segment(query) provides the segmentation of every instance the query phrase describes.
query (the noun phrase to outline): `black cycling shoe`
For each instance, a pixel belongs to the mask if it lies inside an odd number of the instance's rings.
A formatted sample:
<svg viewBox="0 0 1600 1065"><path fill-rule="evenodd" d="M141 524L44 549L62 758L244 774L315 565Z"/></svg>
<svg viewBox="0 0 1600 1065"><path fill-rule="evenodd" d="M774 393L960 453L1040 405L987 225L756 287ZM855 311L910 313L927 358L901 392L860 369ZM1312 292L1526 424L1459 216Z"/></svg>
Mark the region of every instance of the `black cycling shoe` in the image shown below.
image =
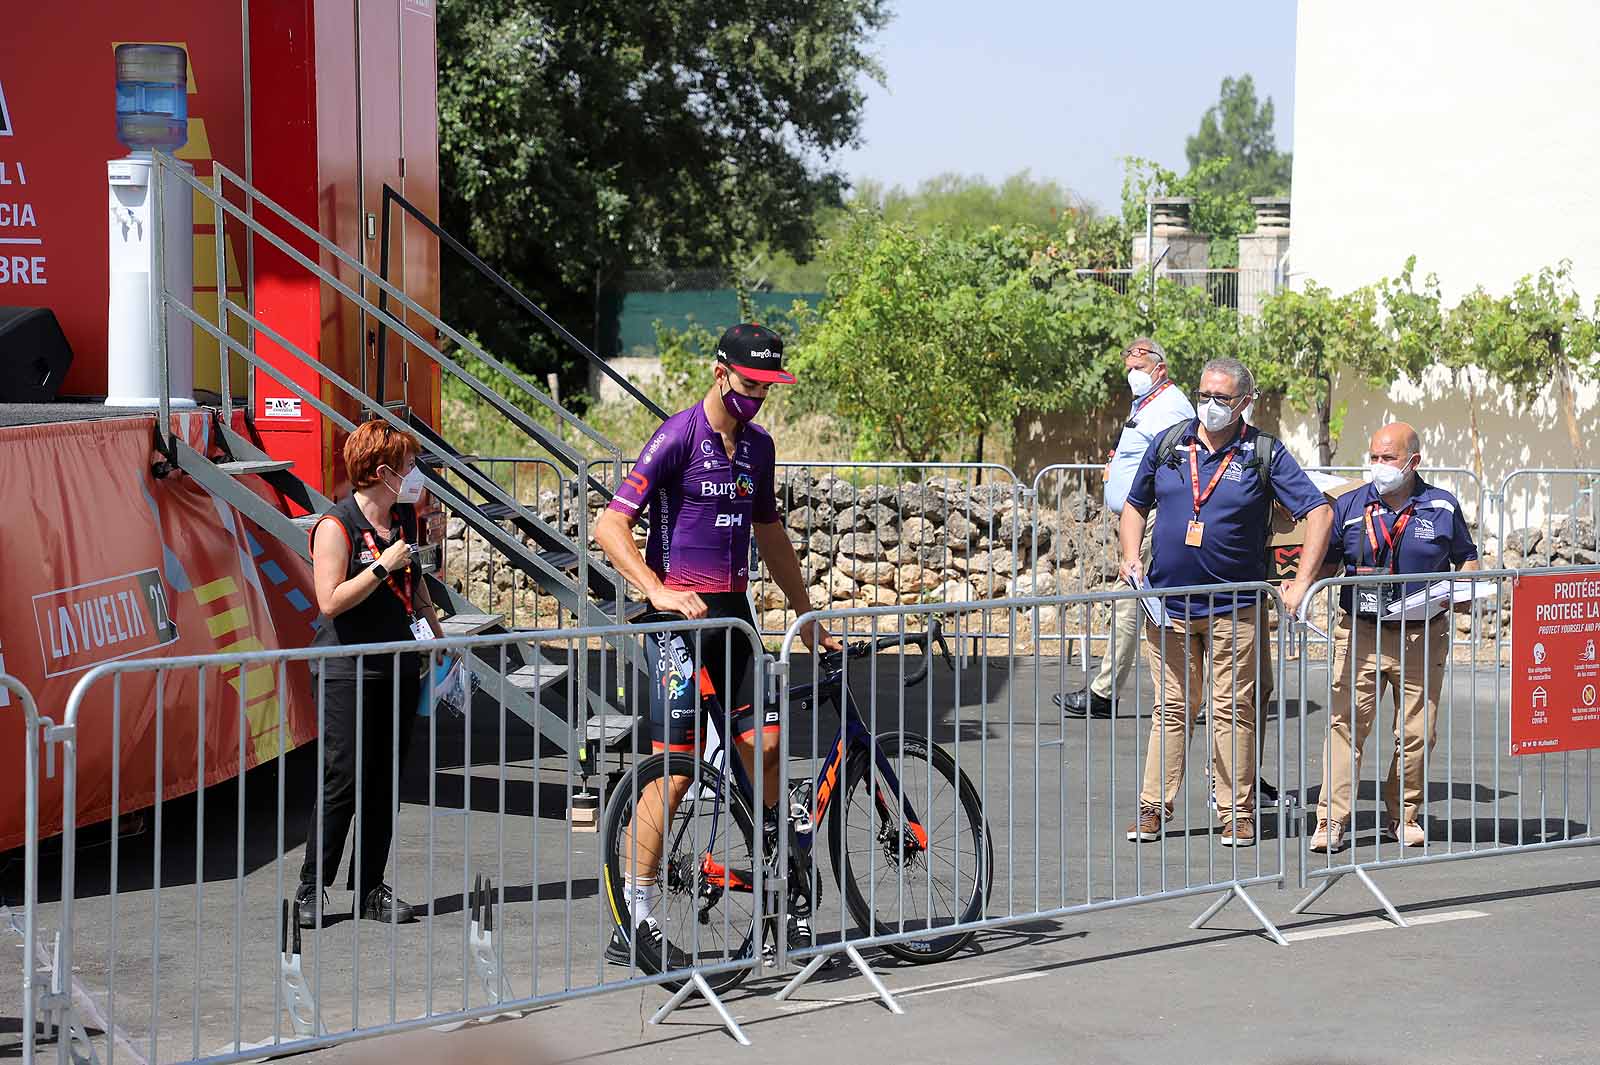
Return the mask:
<svg viewBox="0 0 1600 1065"><path fill-rule="evenodd" d="M792 915L788 918L787 945L790 952L810 948L815 945L812 929L809 918ZM763 944L763 963L770 967L776 963L776 954L775 945L769 940ZM828 954L819 968L827 970L837 966L845 957L840 953Z"/></svg>
<svg viewBox="0 0 1600 1065"><path fill-rule="evenodd" d="M414 919L414 910L410 905L396 897L391 888L385 883L368 892L361 913L363 918L376 921L398 923L411 923Z"/></svg>
<svg viewBox="0 0 1600 1065"><path fill-rule="evenodd" d="M312 929L317 927L317 905L319 892L316 885L303 883L298 886L294 901L297 925L302 929ZM322 913L325 918L328 908L328 896L326 891L321 891Z"/></svg>
<svg viewBox="0 0 1600 1065"><path fill-rule="evenodd" d="M1279 790L1263 778L1258 778L1257 792L1259 801L1262 805L1277 805L1280 798Z"/></svg>
<svg viewBox="0 0 1600 1065"><path fill-rule="evenodd" d="M656 921L648 917L636 927L635 938L637 945L637 966L648 973L693 968L693 959L666 941ZM628 967L636 963L632 943L621 927L614 927L611 938L604 952L605 962ZM664 948L667 964L662 966Z"/></svg>
<svg viewBox="0 0 1600 1065"><path fill-rule="evenodd" d="M1102 719L1112 718L1112 701L1095 693L1087 688L1082 690L1066 694L1057 693L1054 698L1057 705L1061 707L1066 716L1081 718L1087 716Z"/></svg>

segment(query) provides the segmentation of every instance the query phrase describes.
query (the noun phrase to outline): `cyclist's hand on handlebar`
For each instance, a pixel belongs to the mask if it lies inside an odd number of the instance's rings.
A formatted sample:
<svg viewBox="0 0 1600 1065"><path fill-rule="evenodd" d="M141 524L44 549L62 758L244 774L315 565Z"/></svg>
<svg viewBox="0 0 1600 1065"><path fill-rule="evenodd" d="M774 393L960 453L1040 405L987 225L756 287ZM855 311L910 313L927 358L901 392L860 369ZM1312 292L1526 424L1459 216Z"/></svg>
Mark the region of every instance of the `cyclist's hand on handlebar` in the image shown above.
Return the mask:
<svg viewBox="0 0 1600 1065"><path fill-rule="evenodd" d="M664 586L649 596L650 603L655 610L680 614L687 620L697 620L707 616L708 610L704 601L698 594L691 591L670 589Z"/></svg>
<svg viewBox="0 0 1600 1065"><path fill-rule="evenodd" d="M813 622L801 630L801 637L808 648L815 652L819 649L824 652L831 653L837 653L843 649L843 645L836 635L831 634L817 622Z"/></svg>

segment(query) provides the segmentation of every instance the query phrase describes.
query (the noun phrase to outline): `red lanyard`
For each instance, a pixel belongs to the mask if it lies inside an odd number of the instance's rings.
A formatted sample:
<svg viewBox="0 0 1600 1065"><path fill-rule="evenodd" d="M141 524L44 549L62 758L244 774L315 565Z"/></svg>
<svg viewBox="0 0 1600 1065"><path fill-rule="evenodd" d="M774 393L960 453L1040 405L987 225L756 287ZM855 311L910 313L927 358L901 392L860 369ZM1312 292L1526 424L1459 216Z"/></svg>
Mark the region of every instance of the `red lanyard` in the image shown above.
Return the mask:
<svg viewBox="0 0 1600 1065"><path fill-rule="evenodd" d="M392 574L388 575L385 580L389 587L401 601L409 620L415 617L413 609L414 574L408 570L408 582L403 587ZM380 553L374 537L370 530L361 530L365 542L376 563Z"/></svg>
<svg viewBox="0 0 1600 1065"><path fill-rule="evenodd" d="M1199 487L1198 454L1200 445L1197 441L1190 447L1189 460L1194 507L1194 518L1198 521L1202 505L1208 501L1235 455L1237 444L1231 445L1227 453L1203 493Z"/></svg>
<svg viewBox="0 0 1600 1065"><path fill-rule="evenodd" d="M1164 381L1147 395L1136 402L1133 411L1134 418L1158 395L1167 387L1172 383L1170 379Z"/></svg>
<svg viewBox="0 0 1600 1065"><path fill-rule="evenodd" d="M1392 531L1380 520L1376 523L1378 530L1382 531L1391 573L1398 573L1398 543L1413 514L1415 504L1408 504L1397 518ZM1374 516L1380 505L1374 502L1365 509L1365 531L1373 553L1374 566L1384 565L1378 554L1379 548L1378 539L1374 531Z"/></svg>

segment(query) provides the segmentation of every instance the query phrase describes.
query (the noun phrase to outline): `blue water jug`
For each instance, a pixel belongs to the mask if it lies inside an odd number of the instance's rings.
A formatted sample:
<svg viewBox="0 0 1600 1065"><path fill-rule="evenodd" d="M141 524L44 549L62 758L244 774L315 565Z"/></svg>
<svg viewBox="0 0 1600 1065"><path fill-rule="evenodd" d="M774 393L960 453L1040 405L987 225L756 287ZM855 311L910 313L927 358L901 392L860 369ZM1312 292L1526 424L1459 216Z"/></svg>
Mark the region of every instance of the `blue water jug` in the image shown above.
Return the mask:
<svg viewBox="0 0 1600 1065"><path fill-rule="evenodd" d="M156 149L172 152L187 142L187 58L184 48L169 45L149 44L123 44L115 48L117 129L118 139L132 151Z"/></svg>

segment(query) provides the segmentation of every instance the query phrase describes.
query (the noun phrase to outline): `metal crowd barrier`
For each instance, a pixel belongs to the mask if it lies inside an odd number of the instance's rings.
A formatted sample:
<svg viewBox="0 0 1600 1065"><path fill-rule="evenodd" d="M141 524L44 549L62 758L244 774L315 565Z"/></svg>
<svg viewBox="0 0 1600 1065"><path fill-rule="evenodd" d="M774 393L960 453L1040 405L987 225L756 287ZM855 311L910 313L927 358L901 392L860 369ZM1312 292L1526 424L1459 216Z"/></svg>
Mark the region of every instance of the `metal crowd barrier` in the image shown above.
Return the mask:
<svg viewBox="0 0 1600 1065"><path fill-rule="evenodd" d="M1025 491L1010 468L994 463L859 463L798 461L776 463L775 488L778 508L796 550L813 603L840 610L933 601L989 599L1032 591L1033 526ZM796 616L753 545L750 590L760 631L767 637L782 637ZM590 465L589 476L614 488L632 466L599 459Z"/></svg>
<svg viewBox="0 0 1600 1065"><path fill-rule="evenodd" d="M777 503L798 554L813 603L825 603L849 619L853 608L892 606L907 602L992 599L1020 591L1016 582L1028 573L1030 525L1015 473L997 463L900 463L779 462L774 479ZM751 584L764 636L782 636L796 616L758 558Z"/></svg>
<svg viewBox="0 0 1600 1065"><path fill-rule="evenodd" d="M1046 537L1052 542L1048 554L1035 557L1034 584L1038 593L1081 594L1116 586L1121 558L1117 517L1103 506L1104 465L1077 463L1047 465L1036 474L1029 493L1034 515L1035 540ZM1110 603L1093 613L1076 641L1080 663L1089 656L1093 647L1110 644L1112 624Z"/></svg>
<svg viewBox="0 0 1600 1065"><path fill-rule="evenodd" d="M680 817L659 849L687 848L743 879L735 938L746 950L719 949L713 927L696 927L658 971L641 958L639 935L628 943L628 964L608 966L601 956L614 927L623 874L604 854L605 824L621 800L608 777L599 778L599 834L587 835L569 819L568 797L581 789L574 760L543 769L536 734L504 710L505 691L480 688L453 710L438 699L448 657L473 654L496 665L508 685L535 669L548 708L564 708L571 729L584 729L587 701L572 687L579 656L600 654L599 641L673 630L691 645L672 682L689 683L715 646L749 645L759 691L765 679L759 636L742 622L706 620L344 647L125 661L98 665L77 682L59 725L39 719L19 685L28 717L28 951L46 918L62 929L53 967L79 982L99 1013L79 1048L59 1040L59 1061L91 1051L103 1062L241 1061L335 1044L349 1039L507 1014L581 996L659 983L678 988L654 1021L698 991L740 1041L746 1041L712 987L761 966L765 936L763 833L736 833L698 816ZM346 786L375 805L356 803L346 855L350 875L336 877L319 849L329 744L284 751L293 724L314 714L315 735L353 735L355 779L332 783L335 808ZM363 869L362 841L373 831L393 835L395 852L382 879L417 907L420 924L365 920L349 887L377 879ZM39 738L60 748L61 857L58 878L38 879ZM33 1019L41 1002L58 1022L74 1017L59 987L36 1000L31 967L26 978L24 1047L34 1060ZM331 888L312 905L314 927L302 929L293 899L307 848L318 880ZM155 760L154 795L123 798L118 785L124 765ZM414 693L392 677L401 653L425 654L427 677ZM364 678L339 697L325 663L352 656ZM711 787L693 757L666 771L692 777L687 810ZM91 816L107 811L105 825L79 825L80 793ZM165 783L213 783L172 798ZM78 742L88 729L110 737L109 748ZM754 803L761 809L762 755L757 750ZM402 759L402 729L414 727L409 758ZM712 724L723 737L732 734L726 715Z"/></svg>
<svg viewBox="0 0 1600 1065"><path fill-rule="evenodd" d="M1501 559L1514 559L1525 565L1585 564L1596 561L1596 529L1600 522L1600 500L1596 500L1595 487L1600 481L1600 468L1566 468L1562 469L1521 469L1510 472L1502 481L1496 496L1498 505L1497 542Z"/></svg>
<svg viewBox="0 0 1600 1065"><path fill-rule="evenodd" d="M1326 677L1313 682L1305 655L1300 662L1301 775L1311 786L1301 857L1301 884L1319 882L1292 910L1299 914L1347 875L1362 882L1398 926L1406 923L1370 874L1376 870L1600 843L1593 827L1593 752L1514 754L1511 716L1525 709L1516 705L1506 633L1519 580L1534 574L1600 578L1600 567L1564 567L1517 571L1504 569L1420 575L1340 577L1317 582L1312 591L1329 593L1299 626L1331 635L1334 655ZM1313 854L1313 830L1323 819L1343 825L1343 841ZM1583 664L1551 658L1552 669L1569 673ZM1320 728L1306 725L1320 705L1326 710Z"/></svg>
<svg viewBox="0 0 1600 1065"><path fill-rule="evenodd" d="M697 992L744 1042L720 995L767 966L804 965L777 994L785 999L832 959L848 958L892 1009L900 1009L863 952L931 963L961 952L976 934L1156 901L1213 897L1190 927L1201 927L1237 898L1276 944L1287 942L1251 895L1256 887L1287 884L1293 846L1300 886L1319 881L1297 913L1346 875L1358 878L1402 924L1371 874L1384 869L1595 843L1590 752L1508 757L1512 686L1503 636L1516 583L1542 573L1600 582L1600 566L1328 579L1315 585L1297 624L1259 624L1234 612L1282 612L1278 591L1264 583L820 610L792 621L769 670L756 631L738 622L669 622L438 641L106 663L83 675L59 724L40 718L20 684L0 677L27 714L28 876L24 1058L35 1060L35 1020L60 1033L59 1060L237 1061L425 1026L454 1025L587 995L659 983L676 989L655 1021ZM355 697L357 792L377 772L390 822L376 828L357 813L349 861L360 864L362 833L387 830L398 840L390 882L427 914L421 928L358 920L340 901L317 902L315 927L299 931L289 907L302 842L317 840L328 750L283 752L296 683L328 735L330 677L307 666L356 652L377 666L406 651L484 656L506 677L523 661L575 731L587 715L574 666L603 639L687 632L682 658L661 658L664 691L693 685L716 647L749 646L757 691L777 710L776 751L759 743L752 774L718 748L737 730L729 715L600 787L594 844L567 819L580 767L541 768L537 739L502 710L504 691L478 690L455 715L431 702L441 680L430 667L420 781L385 735L415 711L391 679ZM1104 719L1064 717L1055 699L1083 684L1064 647L1120 602L1144 611L1140 664ZM203 782L208 769L248 763L247 742L277 732L251 769L187 796L121 806L122 734L144 729L126 755ZM648 965L641 931L627 942L627 963L608 969L600 953L654 862L665 962ZM58 746L64 817L59 879L40 879L37 817ZM1345 850L1311 854L1312 804L1340 803L1330 783L1345 783L1352 830ZM1341 625L1341 593L1358 603L1397 582L1425 593L1394 617ZM1388 779L1395 728L1378 677L1403 678L1413 726ZM102 843L77 823L83 783L109 797L109 823ZM813 621L844 632L848 654L803 656L796 642ZM673 825L634 822L659 780L677 780ZM1379 833L1385 798L1414 804L1421 839ZM1297 655L1297 692L1286 686L1291 635L1303 647L1316 628L1336 652L1332 663ZM1358 744L1322 708L1371 720L1378 756L1358 762ZM1465 590L1461 608L1423 617L1435 579ZM112 737L110 764L78 742L90 727ZM765 758L779 765L775 816L766 818ZM38 950L46 920L62 929L54 952ZM1244 841L1227 829L1249 813L1255 833ZM199 714L229 684L228 711ZM369 726L381 757L362 757ZM1186 763L1197 724L1207 738ZM167 735L193 740L175 756Z"/></svg>
<svg viewBox="0 0 1600 1065"><path fill-rule="evenodd" d="M790 770L790 805L803 831L781 836L778 860L816 921L810 941L782 950L780 961L807 963L778 997L788 996L833 956L842 954L871 979L862 949L880 947L906 960L937 960L961 948L972 933L1160 900L1218 895L1191 927L1200 927L1233 898L1241 899L1275 942L1287 944L1248 893L1253 886L1284 883L1289 822L1284 805L1265 818L1255 806L1261 757L1280 787L1287 767L1299 765L1280 715L1272 725L1257 697L1265 666L1257 656L1208 665L1210 649L1232 647L1233 624L1176 622L1160 645L1141 645L1154 676L1172 668L1171 712L1153 732L1157 689L1136 669L1131 692L1119 692L1111 719L1065 719L1052 697L1073 689L1064 650L1025 652L1014 623L1001 634L972 632L973 618L996 608L1030 619L1035 642L1067 641L1070 616L1137 597L1127 590L1067 596L812 612L792 624L773 672L783 692L781 763ZM1157 803L1171 807L1164 827L1145 843L1129 841L1140 820L1146 761L1177 774L1193 719L1204 714L1222 741L1213 755L1236 779L1222 787L1256 825L1252 846L1226 846L1211 822L1212 775L1193 765L1163 801L1162 785L1152 783ZM1278 606L1278 593L1266 583L1165 590L1143 602L1225 607L1236 593L1247 612ZM814 620L865 637L843 661L797 659L796 638ZM940 654L939 635L956 648L975 643L986 667ZM807 858L826 842L832 857L833 883ZM1255 642L1258 630L1253 618L1241 624L1237 639ZM1273 668L1281 674L1283 626ZM1177 626L1198 630L1184 639Z"/></svg>
<svg viewBox="0 0 1600 1065"><path fill-rule="evenodd" d="M442 512L443 524L430 538L441 545L440 578L457 587L462 594L491 612L504 614L510 627L552 629L576 623L571 611L563 608L557 598L459 519L452 519ZM503 491L552 526L572 537L579 535L575 512L577 478L563 475L560 467L550 459L535 457L461 455L461 461L470 464L501 487ZM442 473L458 491L470 496L475 490L465 479L446 470Z"/></svg>

